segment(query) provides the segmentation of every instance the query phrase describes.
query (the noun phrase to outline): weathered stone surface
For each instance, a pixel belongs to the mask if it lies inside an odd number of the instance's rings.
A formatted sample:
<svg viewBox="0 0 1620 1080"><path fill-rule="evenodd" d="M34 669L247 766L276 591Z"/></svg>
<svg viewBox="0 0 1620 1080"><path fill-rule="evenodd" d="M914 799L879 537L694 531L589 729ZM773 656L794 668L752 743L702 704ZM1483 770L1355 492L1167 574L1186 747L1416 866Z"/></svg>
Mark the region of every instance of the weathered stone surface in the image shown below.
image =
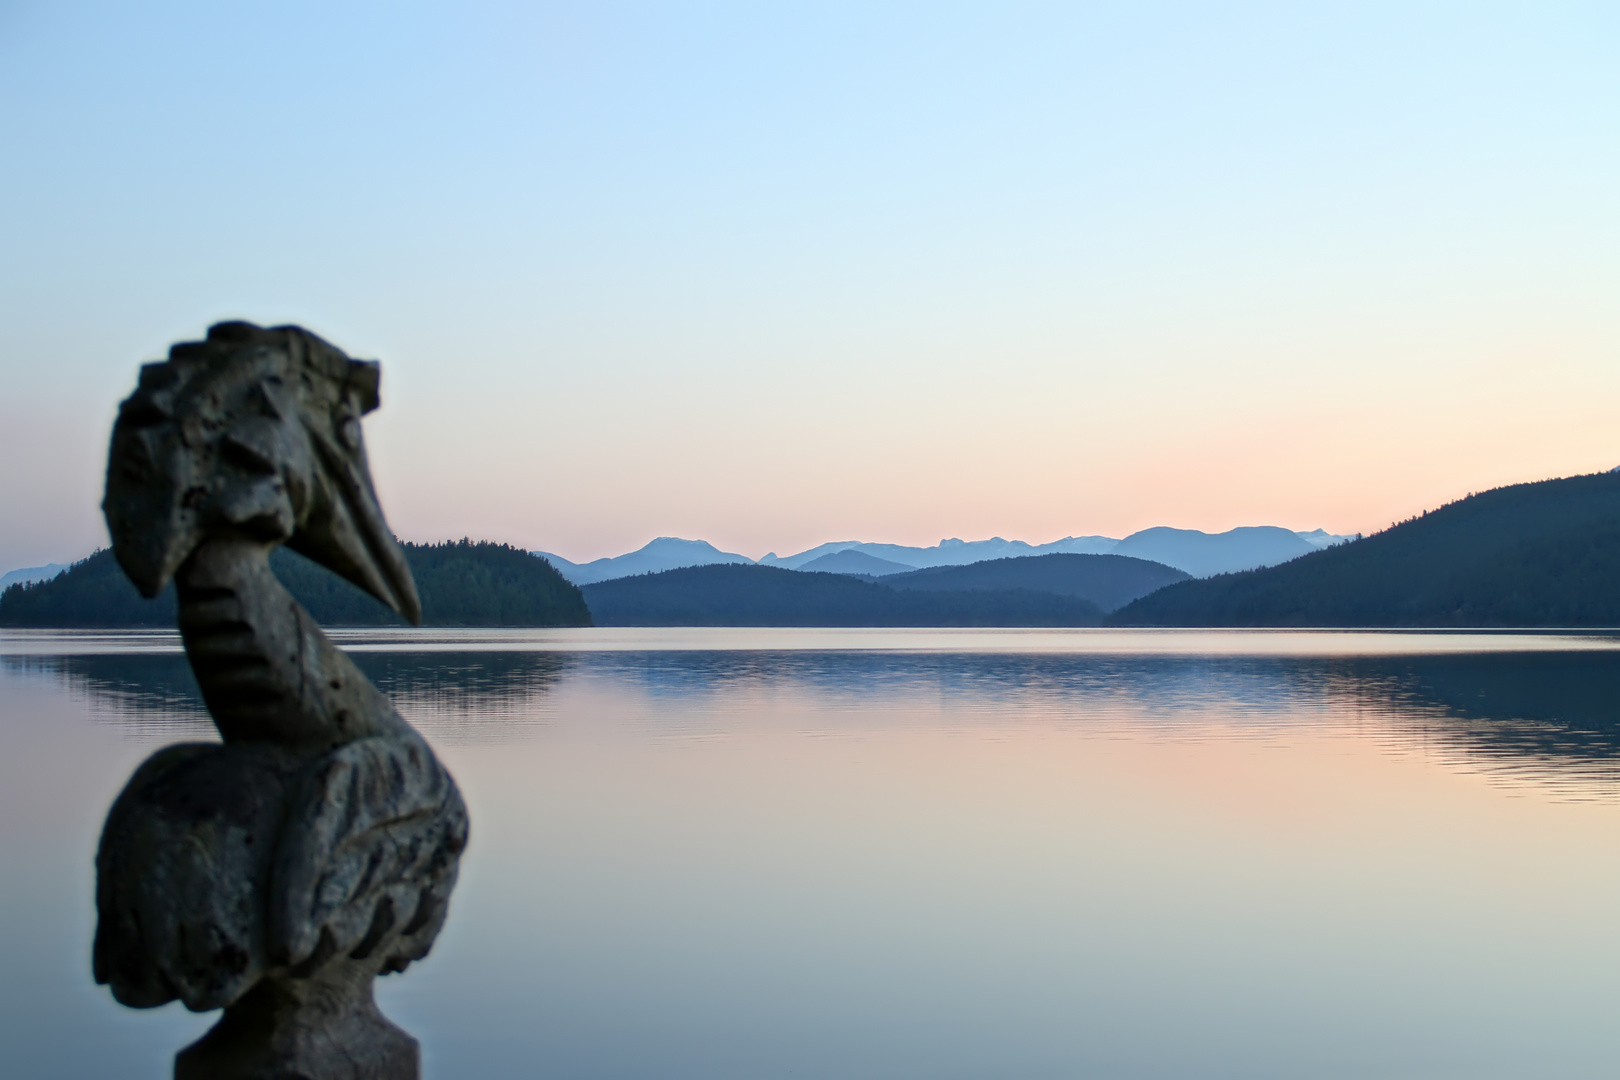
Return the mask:
<svg viewBox="0 0 1620 1080"><path fill-rule="evenodd" d="M217 1080L222 1077L265 1080L415 1080L421 1074L418 1041L387 1020L376 1007L372 995L373 972L368 967L338 961L327 965L318 975L303 980L265 979L231 1007L215 1027L176 1057L175 1080Z"/></svg>
<svg viewBox="0 0 1620 1080"><path fill-rule="evenodd" d="M358 420L377 405L378 371L298 328L263 329L233 322L212 328L207 342L176 345L167 363L148 365L114 427L104 507L118 560L140 590L152 596L174 579L185 648L223 742L166 747L137 769L109 813L97 858L96 976L123 1004L147 1008L178 999L193 1010L225 1009L219 1024L176 1058L176 1077L216 1080L405 1080L419 1076L418 1044L376 1010L372 981L426 955L445 918L469 824L460 793L429 747L285 591L269 569L269 551L283 542L347 577L413 620L419 616L414 584L376 503Z"/></svg>

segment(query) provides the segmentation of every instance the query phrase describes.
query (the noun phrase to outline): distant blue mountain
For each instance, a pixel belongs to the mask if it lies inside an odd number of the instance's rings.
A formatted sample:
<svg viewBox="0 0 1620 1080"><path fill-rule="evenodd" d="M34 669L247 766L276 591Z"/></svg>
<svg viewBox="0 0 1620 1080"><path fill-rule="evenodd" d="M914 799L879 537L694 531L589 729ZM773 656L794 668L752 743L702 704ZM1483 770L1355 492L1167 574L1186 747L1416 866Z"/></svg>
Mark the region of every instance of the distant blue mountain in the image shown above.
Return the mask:
<svg viewBox="0 0 1620 1080"><path fill-rule="evenodd" d="M1360 534L1350 535L1337 535L1328 533L1321 528L1310 531L1300 531L1295 534L1318 549L1332 546L1361 538Z"/></svg>
<svg viewBox="0 0 1620 1080"><path fill-rule="evenodd" d="M14 584L26 584L53 579L68 568L68 564L58 564L53 563L42 566L13 570L0 577L0 591Z"/></svg>
<svg viewBox="0 0 1620 1080"><path fill-rule="evenodd" d="M598 559L584 564L578 564L544 551L536 551L531 554L545 558L569 581L578 586L606 580L693 566L732 563L753 563L747 556L721 551L705 541L660 536L636 551L619 556Z"/></svg>
<svg viewBox="0 0 1620 1080"><path fill-rule="evenodd" d="M1130 535L1116 545L1112 553L1158 562L1184 571L1199 578L1275 565L1318 550L1318 546L1288 530L1276 527L1261 526L1236 528L1219 534L1164 527L1151 528Z"/></svg>
<svg viewBox="0 0 1620 1080"><path fill-rule="evenodd" d="M944 540L928 548L854 541L832 542L784 558L768 553L759 563L793 569L806 569L814 561L817 569L832 569L816 562L834 553L856 552L917 569L969 565L987 560L1059 554L1115 554L1159 562L1197 577L1273 565L1355 537L1332 535L1321 529L1296 533L1278 527L1245 527L1218 534L1161 527L1144 530L1120 540L1102 536L1069 537L1050 543L1035 545L998 537L981 541ZM862 573L854 568L843 572Z"/></svg>
<svg viewBox="0 0 1620 1080"><path fill-rule="evenodd" d="M850 540L825 543L782 558L771 552L758 561L760 565L796 570L821 571L875 577L928 568L970 565L991 560L1059 554L1116 554L1161 563L1197 577L1273 565L1355 537L1332 535L1320 529L1298 533L1270 526L1240 528L1217 534L1163 527L1144 530L1120 540L1103 536L1068 537L1041 545L997 537L976 541L946 539L931 548ZM745 555L724 552L703 541L661 537L637 551L580 565L541 550L533 553L547 558L570 582L583 585L640 574L701 565L752 563Z"/></svg>
<svg viewBox="0 0 1620 1080"><path fill-rule="evenodd" d="M1085 537L1069 537L1048 544L1032 545L1023 541L1010 541L999 537L978 541L947 539L930 548L856 541L844 541L827 543L790 556L778 557L773 551L760 559L760 564L801 570L809 563L830 554L853 550L913 569L946 566L966 565L987 560L1057 553L1094 554L1108 553L1118 541L1109 537L1089 536Z"/></svg>
<svg viewBox="0 0 1620 1080"><path fill-rule="evenodd" d="M794 568L804 572L827 572L872 577L881 577L915 572L915 568L909 565L877 557L855 548L850 548L820 556Z"/></svg>
<svg viewBox="0 0 1620 1080"><path fill-rule="evenodd" d="M824 543L796 554L782 558L777 556L775 552L769 552L758 561L760 565L774 566L786 569L799 569L807 563L823 556L853 549L858 550L864 548L879 546L859 541L842 541Z"/></svg>

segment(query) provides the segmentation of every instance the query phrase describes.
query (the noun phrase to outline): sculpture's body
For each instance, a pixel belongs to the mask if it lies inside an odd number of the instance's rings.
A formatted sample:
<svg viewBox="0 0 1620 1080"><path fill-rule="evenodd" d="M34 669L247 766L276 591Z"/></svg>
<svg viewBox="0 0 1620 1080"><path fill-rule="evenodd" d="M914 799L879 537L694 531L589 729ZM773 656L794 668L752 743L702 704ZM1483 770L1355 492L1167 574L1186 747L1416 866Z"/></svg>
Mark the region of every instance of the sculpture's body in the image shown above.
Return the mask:
<svg viewBox="0 0 1620 1080"><path fill-rule="evenodd" d="M269 551L283 542L340 573L414 621L420 618L414 584L377 506L360 437L359 416L377 406L377 365L349 360L329 344L294 327L265 330L239 323L213 327L206 342L176 346L168 363L148 365L113 430L105 510L119 563L142 592L153 596L174 579L185 650L224 742L166 747L139 768L109 812L98 856L95 974L123 1004L149 1008L178 998L193 1010L226 1009L220 1023L176 1059L177 1078L402 1080L419 1076L417 1042L384 1018L372 1002L372 980L425 955L441 926L467 835L466 811L453 781L424 742L281 586L268 567Z"/></svg>

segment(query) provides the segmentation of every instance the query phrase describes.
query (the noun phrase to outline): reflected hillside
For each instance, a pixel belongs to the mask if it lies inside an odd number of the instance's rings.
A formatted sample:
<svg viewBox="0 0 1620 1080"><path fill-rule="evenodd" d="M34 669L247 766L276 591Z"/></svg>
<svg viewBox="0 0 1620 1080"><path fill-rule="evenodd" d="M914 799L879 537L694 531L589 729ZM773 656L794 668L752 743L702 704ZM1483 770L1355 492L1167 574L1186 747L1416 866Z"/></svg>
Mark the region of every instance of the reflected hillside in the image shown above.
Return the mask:
<svg viewBox="0 0 1620 1080"><path fill-rule="evenodd" d="M1535 784L1574 798L1620 798L1620 651L1364 656L1162 655L841 650L559 652L506 648L464 651L355 651L354 661L423 733L448 743L527 740L560 716L592 723L615 716L678 738L784 724L803 734L852 735L907 727L980 731L1050 725L1095 736L1139 738L1275 738L1302 731L1375 738L1398 749L1508 782ZM175 652L2 657L6 675L56 680L92 703L92 712L142 736L166 739L214 737L185 657Z"/></svg>
<svg viewBox="0 0 1620 1080"><path fill-rule="evenodd" d="M354 653L350 657L413 725L434 740L447 742L504 740L527 737L546 724L549 711L545 700L559 680L579 659L577 655L545 652L493 651L465 653L430 652Z"/></svg>
<svg viewBox="0 0 1620 1080"><path fill-rule="evenodd" d="M351 657L412 723L432 738L449 741L524 737L545 722L540 701L576 658L566 655L533 652L437 653L357 653ZM168 739L217 737L185 655L179 652L0 657L7 675L50 679L63 684L71 695L89 699L92 713L142 736Z"/></svg>
<svg viewBox="0 0 1620 1080"><path fill-rule="evenodd" d="M1107 655L1043 653L960 653L880 651L815 651L701 652L588 653L580 674L591 679L631 685L652 699L679 702L719 712L756 694L800 695L857 725L870 722L859 714L870 708L973 713L976 723L1048 722L1137 728L1144 719L1157 723L1194 726L1219 720L1241 725L1293 722L1299 711L1321 707L1306 683L1292 676L1301 662L1298 658Z"/></svg>
<svg viewBox="0 0 1620 1080"><path fill-rule="evenodd" d="M828 733L851 733L879 724L947 722L977 727L1030 724L1082 727L1096 734L1263 738L1305 728L1376 736L1401 749L1510 782L1533 782L1572 797L1620 798L1620 655L1613 652L1368 657L1114 656L1067 654L812 653L800 652L655 652L587 655L579 672L584 678L637 687L657 720L660 702L670 710L659 722L720 731L766 699L797 695L813 700Z"/></svg>
<svg viewBox="0 0 1620 1080"><path fill-rule="evenodd" d="M1610 653L1568 653L1436 656L1358 660L1339 664L1329 677L1336 690L1370 710L1401 741L1481 771L1545 783L1570 796L1620 798L1620 656Z"/></svg>
<svg viewBox="0 0 1620 1080"><path fill-rule="evenodd" d="M92 715L109 720L137 735L165 740L217 738L189 665L183 654L162 652L0 657L0 669L12 677L47 679L63 685L71 696L88 701Z"/></svg>

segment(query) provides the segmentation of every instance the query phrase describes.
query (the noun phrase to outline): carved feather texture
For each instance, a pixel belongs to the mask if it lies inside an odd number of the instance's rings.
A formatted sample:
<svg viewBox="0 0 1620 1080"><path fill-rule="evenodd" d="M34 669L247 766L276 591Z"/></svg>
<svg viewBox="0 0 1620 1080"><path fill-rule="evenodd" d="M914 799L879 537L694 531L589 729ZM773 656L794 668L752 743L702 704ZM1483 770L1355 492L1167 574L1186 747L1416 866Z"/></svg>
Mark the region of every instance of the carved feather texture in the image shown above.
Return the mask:
<svg viewBox="0 0 1620 1080"><path fill-rule="evenodd" d="M346 744L302 774L289 804L295 812L285 825L274 868L269 927L271 954L280 963L297 967L320 949L324 938L336 953L382 952L404 964L423 955L437 926L436 913L454 884L457 858L467 842L467 818L460 794L424 743L405 738L369 738ZM432 922L426 941L417 940Z"/></svg>
<svg viewBox="0 0 1620 1080"><path fill-rule="evenodd" d="M100 914L93 954L96 981L109 984L118 1001L134 1007L153 1007L178 998L195 1011L225 1007L251 988L268 969L263 908L286 791L299 763L271 747L229 747L213 744L187 744L161 749L137 770L110 810L97 857L97 904Z"/></svg>
<svg viewBox="0 0 1620 1080"><path fill-rule="evenodd" d="M98 856L98 908L103 912L94 947L95 974L123 1004L150 1008L178 998L191 1010L227 1007L267 974L307 975L340 954L363 960L377 954L380 970L397 971L426 955L442 921L468 831L465 807L453 782L425 745L413 738L368 738L349 743L308 763L268 746L189 744L162 749L138 769L110 812Z"/></svg>

